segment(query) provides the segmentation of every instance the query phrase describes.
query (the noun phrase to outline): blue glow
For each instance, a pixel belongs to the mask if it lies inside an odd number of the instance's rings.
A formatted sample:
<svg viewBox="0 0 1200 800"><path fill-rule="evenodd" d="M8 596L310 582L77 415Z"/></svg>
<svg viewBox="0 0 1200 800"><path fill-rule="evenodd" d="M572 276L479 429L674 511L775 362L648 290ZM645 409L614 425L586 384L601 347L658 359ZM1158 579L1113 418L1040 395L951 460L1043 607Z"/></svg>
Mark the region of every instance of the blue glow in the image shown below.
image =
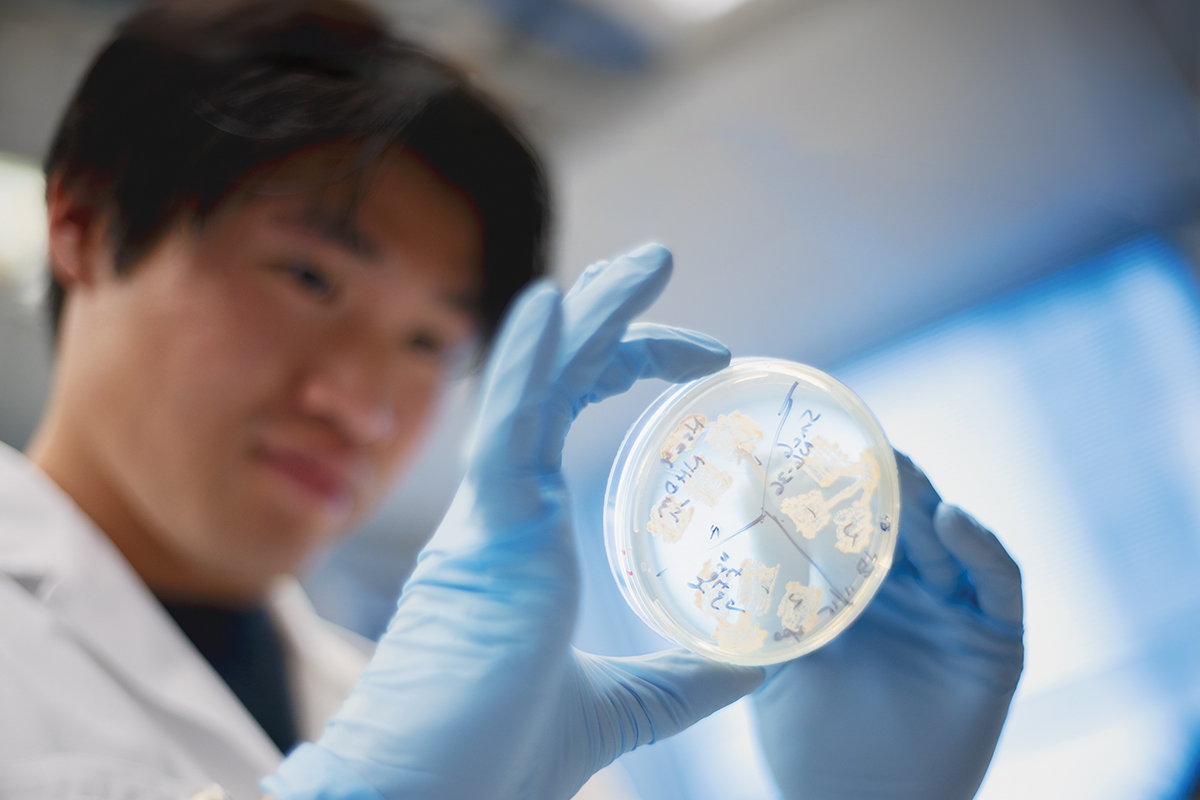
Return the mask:
<svg viewBox="0 0 1200 800"><path fill-rule="evenodd" d="M1027 665L1003 739L979 798L1089 797L1096 800L1176 797L1199 750L1194 734L1200 715L1200 465L1200 302L1192 269L1154 238L1144 238L1010 295L952 318L835 370L874 410L894 444L923 466L946 500L965 507L1000 536L1022 567L1026 595Z"/></svg>

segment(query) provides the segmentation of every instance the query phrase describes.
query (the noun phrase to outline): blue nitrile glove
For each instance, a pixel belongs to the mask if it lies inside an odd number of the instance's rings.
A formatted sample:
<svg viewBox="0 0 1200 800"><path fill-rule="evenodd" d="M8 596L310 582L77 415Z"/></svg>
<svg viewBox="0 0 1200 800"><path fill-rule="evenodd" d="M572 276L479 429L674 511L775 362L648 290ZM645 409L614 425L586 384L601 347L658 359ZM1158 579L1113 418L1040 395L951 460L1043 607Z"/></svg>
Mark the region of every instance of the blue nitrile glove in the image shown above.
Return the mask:
<svg viewBox="0 0 1200 800"><path fill-rule="evenodd" d="M467 799L568 798L597 770L634 747L669 736L759 686L763 670L728 666L680 651L633 659L604 658L576 652L569 644L576 617L579 578L560 461L569 424L585 405L622 391L644 376L686 381L726 366L730 354L721 344L699 334L650 325L628 326L661 292L672 270L669 252L652 245L608 264L589 268L565 298L547 284L527 290L507 320L488 368L464 483L404 589L398 609L361 680L317 744L298 747L262 787L282 800L309 798Z"/></svg>
<svg viewBox="0 0 1200 800"><path fill-rule="evenodd" d="M780 667L755 695L762 744L784 796L790 800L863 799L912 800L964 800L975 795L989 763L1023 666L1021 579L1019 570L995 536L958 508L944 504L924 474L908 458L897 452L902 494L901 523L894 566L871 604L851 627L825 647Z"/></svg>

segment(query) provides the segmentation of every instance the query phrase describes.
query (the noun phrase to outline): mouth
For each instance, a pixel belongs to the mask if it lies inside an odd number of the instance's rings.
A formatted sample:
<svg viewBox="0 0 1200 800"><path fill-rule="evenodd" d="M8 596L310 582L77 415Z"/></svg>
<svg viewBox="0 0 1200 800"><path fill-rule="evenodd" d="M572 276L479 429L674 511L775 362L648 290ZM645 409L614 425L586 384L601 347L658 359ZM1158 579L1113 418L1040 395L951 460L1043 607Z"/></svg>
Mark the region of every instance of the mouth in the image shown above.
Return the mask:
<svg viewBox="0 0 1200 800"><path fill-rule="evenodd" d="M291 486L298 493L330 510L346 514L352 506L359 481L355 480L356 469L349 459L306 450L276 445L267 445L260 449L258 455L261 463Z"/></svg>

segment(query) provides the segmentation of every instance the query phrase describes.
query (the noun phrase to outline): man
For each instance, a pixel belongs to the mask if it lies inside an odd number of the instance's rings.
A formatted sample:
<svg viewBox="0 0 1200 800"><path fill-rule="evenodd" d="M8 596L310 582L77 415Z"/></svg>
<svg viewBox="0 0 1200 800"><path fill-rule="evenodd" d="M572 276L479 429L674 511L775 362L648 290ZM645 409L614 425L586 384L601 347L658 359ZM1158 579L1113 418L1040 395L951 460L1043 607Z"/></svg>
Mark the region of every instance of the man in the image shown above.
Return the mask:
<svg viewBox="0 0 1200 800"><path fill-rule="evenodd" d="M1022 666L1020 576L994 537L940 499L912 463L900 458L905 495L898 560L879 598L848 632L818 653L772 670L728 666L678 651L637 659L601 659L570 648L579 585L559 458L565 433L580 410L647 377L684 381L725 366L729 352L703 334L629 322L651 304L670 278L670 254L655 246L589 269L566 297L535 279L541 272L548 213L544 178L535 155L506 117L459 73L390 35L374 13L342 0L156 4L134 14L96 61L65 115L46 163L57 360L52 398L26 456L4 453L0 473L0 795L185 797L211 783L244 798L262 788L280 798L569 797L596 771L629 749L668 736L756 688L765 748L785 796L967 797L981 781ZM412 451L447 375L480 336L486 345L517 292L489 362L464 485L408 582L391 625L344 704L355 657L305 607L286 577L370 510Z"/></svg>

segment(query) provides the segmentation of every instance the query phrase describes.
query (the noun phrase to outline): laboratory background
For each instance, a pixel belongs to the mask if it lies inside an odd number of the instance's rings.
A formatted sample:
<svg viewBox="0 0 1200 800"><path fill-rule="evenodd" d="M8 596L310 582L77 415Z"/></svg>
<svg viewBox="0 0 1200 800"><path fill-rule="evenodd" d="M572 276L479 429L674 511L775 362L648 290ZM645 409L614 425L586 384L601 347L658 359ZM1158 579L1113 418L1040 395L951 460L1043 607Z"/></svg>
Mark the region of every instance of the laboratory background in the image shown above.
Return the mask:
<svg viewBox="0 0 1200 800"><path fill-rule="evenodd" d="M1026 668L980 798L1153 800L1188 797L1200 766L1200 291L1200 3L1184 0L376 0L403 29L468 67L519 111L547 156L557 192L556 280L565 287L590 263L653 239L675 252L676 277L646 319L703 330L724 340L736 356L781 356L831 371L866 401L895 445L923 467L946 500L964 507L998 534L1023 569L1026 604ZM45 284L43 181L38 165L66 97L111 27L132 6L124 0L0 0L0 440L21 448L37 421L49 374L50 350L40 304ZM462 438L476 398L469 375L447 389L444 409L417 462L373 521L311 568L305 583L323 615L369 637L381 633L418 550L437 524L459 480ZM617 655L650 652L667 646L628 609L611 577L601 534L605 484L623 434L664 385L648 384L583 412L570 435L565 456L584 571L584 598L576 644L591 651ZM625 800L750 800L775 796L745 700L684 733L623 757Z"/></svg>

